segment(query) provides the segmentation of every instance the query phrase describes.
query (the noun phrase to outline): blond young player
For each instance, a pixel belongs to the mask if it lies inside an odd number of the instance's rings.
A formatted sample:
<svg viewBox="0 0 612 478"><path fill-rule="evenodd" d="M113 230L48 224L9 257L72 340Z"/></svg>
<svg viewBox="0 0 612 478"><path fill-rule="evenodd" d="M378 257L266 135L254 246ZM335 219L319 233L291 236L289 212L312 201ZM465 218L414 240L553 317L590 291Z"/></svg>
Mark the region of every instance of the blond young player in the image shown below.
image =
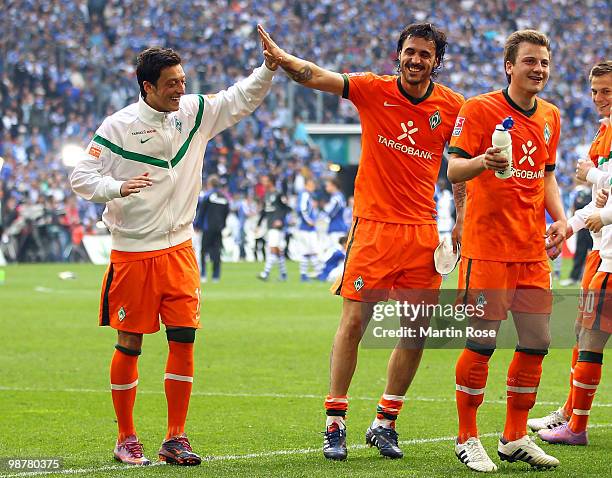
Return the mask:
<svg viewBox="0 0 612 478"><path fill-rule="evenodd" d="M467 181L465 211L460 203L458 213L463 217L463 245L458 287L465 302L485 304L485 318L472 318L470 326L489 334L486 338L468 339L456 365L456 398L459 421L459 431L455 447L457 458L470 469L489 473L497 469L478 438L477 411L483 401L488 373L488 363L496 345L496 334L510 309L517 329L518 344L507 374L507 410L504 431L498 443L498 456L508 462L523 461L537 468L555 467L560 463L534 443L526 432L527 415L534 404L542 370L542 363L550 342L548 321L551 307L550 286L550 270L546 249L555 250L563 242L567 225L554 172L560 129L559 109L538 97L548 81L550 69L550 43L545 35L532 29L513 32L505 41L504 64L509 87L469 99L459 112L449 150L448 179L454 183ZM509 164L499 148L492 147L492 132L509 115L515 120L511 130L513 173L507 180L496 178L495 171L505 171ZM546 230L545 209L555 222Z"/></svg>
<svg viewBox="0 0 612 478"><path fill-rule="evenodd" d="M612 208L607 207L602 210L596 208L596 197L598 190L609 187L611 175L610 166L612 143L611 109L612 103L612 61L605 61L594 66L590 73L592 98L598 113L602 116L601 125L590 148L590 160L579 162L576 172L578 179L587 181L593 185L593 201L569 220L570 234L584 227L590 228L595 246L588 257L582 281L580 311L576 325L577 343L573 350L570 377L570 391L564 406L545 417L528 421L529 426L545 442L572 445L588 445L587 423L597 387L600 382L604 347L611 331L609 299L607 292L607 278L612 270L610 262L612 242L610 227L605 227L612 223Z"/></svg>

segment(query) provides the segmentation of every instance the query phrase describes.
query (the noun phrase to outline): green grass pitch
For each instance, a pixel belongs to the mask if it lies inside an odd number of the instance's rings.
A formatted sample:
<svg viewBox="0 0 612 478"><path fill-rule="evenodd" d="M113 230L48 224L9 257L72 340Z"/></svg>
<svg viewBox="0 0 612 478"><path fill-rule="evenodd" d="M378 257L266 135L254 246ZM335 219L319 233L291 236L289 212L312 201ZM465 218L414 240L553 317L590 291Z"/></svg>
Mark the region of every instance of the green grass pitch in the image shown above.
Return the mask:
<svg viewBox="0 0 612 478"><path fill-rule="evenodd" d="M108 370L115 340L114 330L97 326L99 290L104 268L90 265L23 265L6 267L6 283L0 286L0 335L3 346L0 356L0 457L63 457L65 468L74 476L216 476L262 476L318 477L413 476L441 477L473 475L454 457L452 438L457 431L454 398L454 366L459 350L427 350L397 425L406 458L394 461L382 459L375 449L364 448L364 434L384 386L388 350L362 349L351 389L348 428L349 460L340 464L322 458L323 398L327 390L329 351L341 310L341 300L328 294L326 283L299 284L296 264L290 264L289 283L256 281L259 264L225 264L222 283L203 285L202 326L196 342L196 371L187 431L195 450L208 458L199 468L189 469L161 466L134 469L113 462L112 455L116 429L110 396ZM561 466L545 476L610 476L612 472L612 375L607 363L591 417L590 446L582 448L542 445L561 460ZM139 385L135 411L136 425L147 456L154 460L165 431L165 398L163 394L163 376L167 350L164 333L145 337L139 365ZM486 398L478 417L484 445L497 464L496 442L504 421L505 376L512 350L498 350L492 358ZM547 413L566 398L570 350L554 349L544 361L544 373L533 417ZM530 469L526 464L501 464L499 475L522 475ZM77 280L59 280L58 272L69 269L77 273ZM0 476L16 476L4 468Z"/></svg>

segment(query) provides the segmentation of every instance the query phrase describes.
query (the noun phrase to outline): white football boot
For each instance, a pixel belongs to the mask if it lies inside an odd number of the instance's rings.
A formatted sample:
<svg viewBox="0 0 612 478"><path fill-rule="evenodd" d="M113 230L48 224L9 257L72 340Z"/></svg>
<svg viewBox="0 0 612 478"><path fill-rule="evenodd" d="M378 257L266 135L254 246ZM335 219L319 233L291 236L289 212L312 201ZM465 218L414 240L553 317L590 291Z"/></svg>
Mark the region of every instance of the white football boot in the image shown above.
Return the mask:
<svg viewBox="0 0 612 478"><path fill-rule="evenodd" d="M522 461L527 463L533 467L539 469L546 469L555 467L559 465L559 460L547 454L527 435L521 438L504 444L500 439L498 443L498 454L502 461L514 462L518 461Z"/></svg>
<svg viewBox="0 0 612 478"><path fill-rule="evenodd" d="M484 472L493 472L497 470L497 467L490 458L486 452L479 439L475 437L471 437L460 445L456 440L455 445L455 453L458 459L462 462L469 468L475 471Z"/></svg>
<svg viewBox="0 0 612 478"><path fill-rule="evenodd" d="M544 417L538 418L529 419L527 422L528 427L534 432L545 429L551 429L561 425L566 424L568 420L562 407L558 409L552 412Z"/></svg>

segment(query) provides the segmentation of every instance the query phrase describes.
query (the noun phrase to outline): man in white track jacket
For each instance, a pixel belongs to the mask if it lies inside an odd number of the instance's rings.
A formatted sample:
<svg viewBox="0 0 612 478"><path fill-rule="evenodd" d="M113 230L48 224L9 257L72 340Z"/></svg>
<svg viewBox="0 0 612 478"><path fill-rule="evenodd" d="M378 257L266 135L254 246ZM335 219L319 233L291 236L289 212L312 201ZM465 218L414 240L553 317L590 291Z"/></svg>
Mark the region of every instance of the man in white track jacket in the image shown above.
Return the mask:
<svg viewBox="0 0 612 478"><path fill-rule="evenodd" d="M141 95L139 100L105 119L88 146L86 155L77 165L71 176L72 189L84 199L106 203L103 219L112 234L112 249L110 263L103 282L99 318L100 325L118 329L118 340L112 360L110 374L112 396L119 430L114 455L121 462L137 465L150 464L136 435L132 414L138 381L137 359L140 354L143 334L158 332L160 320L166 328L169 350L164 383L168 407L168 430L158 454L161 460L177 465L198 465L202 460L192 450L184 431L193 379L193 349L196 329L200 327L200 283L197 263L191 242L196 205L201 187L203 159L207 141L251 113L260 105L269 90L277 65L268 59L249 76L215 95L185 95L185 73L179 55L169 48L149 48L138 56L136 72Z"/></svg>
<svg viewBox="0 0 612 478"><path fill-rule="evenodd" d="M574 232L586 226L593 235L593 252L589 255L582 282L579 316L576 325L577 343L573 350L570 379L570 393L564 406L543 418L529 420L528 425L546 442L573 445L584 445L588 444L587 425L594 396L602 374L603 351L612 329L612 312L608 282L612 267L612 228L607 226L612 223L612 207L598 208L606 204L600 204L602 194L609 186L611 173L612 145L611 109L612 101L612 61L608 60L599 63L592 68L590 76L592 98L597 111L602 117L600 128L590 148L589 161L580 161L575 172L578 179L587 181L593 185L593 201L582 209L568 222Z"/></svg>

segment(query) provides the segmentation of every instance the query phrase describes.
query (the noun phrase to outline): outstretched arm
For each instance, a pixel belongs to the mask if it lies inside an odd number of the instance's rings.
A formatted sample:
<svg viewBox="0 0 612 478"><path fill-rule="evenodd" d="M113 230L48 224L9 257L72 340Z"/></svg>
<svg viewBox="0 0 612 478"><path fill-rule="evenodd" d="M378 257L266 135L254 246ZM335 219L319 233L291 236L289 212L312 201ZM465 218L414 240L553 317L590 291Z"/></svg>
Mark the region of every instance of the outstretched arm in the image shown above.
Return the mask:
<svg viewBox="0 0 612 478"><path fill-rule="evenodd" d="M279 65L287 74L292 79L298 83L310 88L339 95L342 95L344 87L344 79L341 74L324 69L313 63L299 58L288 53L283 50L274 42L270 36L262 26L257 26L264 50L264 56L268 62Z"/></svg>

